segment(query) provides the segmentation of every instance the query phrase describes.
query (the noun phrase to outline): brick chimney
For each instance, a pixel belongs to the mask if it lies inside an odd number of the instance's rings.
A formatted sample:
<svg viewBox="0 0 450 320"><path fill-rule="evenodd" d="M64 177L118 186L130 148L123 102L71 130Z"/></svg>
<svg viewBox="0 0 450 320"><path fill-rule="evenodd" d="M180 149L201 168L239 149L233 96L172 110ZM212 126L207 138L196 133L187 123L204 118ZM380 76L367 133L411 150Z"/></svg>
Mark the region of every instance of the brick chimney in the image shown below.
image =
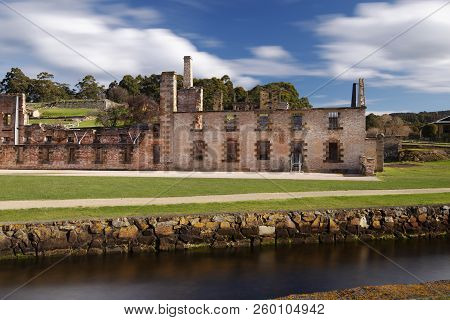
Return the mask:
<svg viewBox="0 0 450 320"><path fill-rule="evenodd" d="M353 83L352 94L351 106L352 108L356 108L356 83Z"/></svg>
<svg viewBox="0 0 450 320"><path fill-rule="evenodd" d="M193 87L193 82L192 63L192 58L189 56L184 56L184 73L183 84L183 88L187 89Z"/></svg>

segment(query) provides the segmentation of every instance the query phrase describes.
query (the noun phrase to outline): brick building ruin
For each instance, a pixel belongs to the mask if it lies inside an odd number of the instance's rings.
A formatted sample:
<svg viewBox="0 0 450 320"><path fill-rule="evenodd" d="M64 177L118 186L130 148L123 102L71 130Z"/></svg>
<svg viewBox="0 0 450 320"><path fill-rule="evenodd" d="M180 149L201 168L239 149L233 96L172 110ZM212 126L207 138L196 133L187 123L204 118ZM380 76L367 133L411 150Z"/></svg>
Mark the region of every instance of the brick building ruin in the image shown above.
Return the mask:
<svg viewBox="0 0 450 320"><path fill-rule="evenodd" d="M364 81L360 79L358 85L354 84L351 107L302 109L296 110L290 109L288 103L281 101L276 93L261 91L259 106L236 102L232 110L223 110L222 94L214 95L213 110L205 111L203 107L203 88L193 87L192 61L190 57L184 57L184 69L183 88L177 90L176 72L162 72L160 86L160 109L158 120L137 126L122 128L90 128L70 129L56 126L26 125L25 95L0 95L0 169L76 169L109 170L186 170L223 171L293 171L318 172L337 172L373 174L374 170L381 171L383 167L383 137L372 138L366 137Z"/></svg>

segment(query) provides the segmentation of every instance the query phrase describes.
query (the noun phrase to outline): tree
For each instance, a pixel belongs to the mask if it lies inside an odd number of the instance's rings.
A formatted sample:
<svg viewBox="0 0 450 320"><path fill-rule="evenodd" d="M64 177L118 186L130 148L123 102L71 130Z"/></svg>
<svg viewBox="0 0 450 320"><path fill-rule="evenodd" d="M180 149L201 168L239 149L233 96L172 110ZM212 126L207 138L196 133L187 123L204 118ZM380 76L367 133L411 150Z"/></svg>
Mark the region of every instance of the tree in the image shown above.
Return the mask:
<svg viewBox="0 0 450 320"><path fill-rule="evenodd" d="M366 128L367 130L373 128L377 128L379 123L379 116L376 115L372 113L367 116L366 117Z"/></svg>
<svg viewBox="0 0 450 320"><path fill-rule="evenodd" d="M100 124L105 127L116 127L125 123L127 119L128 115L128 110L126 106L122 104L118 104L106 109L98 111L96 118L96 122Z"/></svg>
<svg viewBox="0 0 450 320"><path fill-rule="evenodd" d="M42 72L37 75L37 78L32 80L30 85L28 94L31 101L36 102L45 102L56 101L71 98L70 91L67 84L61 84L53 81L54 75L47 72Z"/></svg>
<svg viewBox="0 0 450 320"><path fill-rule="evenodd" d="M126 124L130 125L134 124L147 123L151 120L152 117L159 114L159 104L154 101L147 96L142 94L137 95L128 97L127 105L127 109L128 115L127 114Z"/></svg>
<svg viewBox="0 0 450 320"><path fill-rule="evenodd" d="M4 78L1 82L0 87L0 92L5 93L29 93L29 88L31 84L31 79L24 74L20 68L11 68L10 72L7 72Z"/></svg>
<svg viewBox="0 0 450 320"><path fill-rule="evenodd" d="M249 101L254 103L259 104L261 90L265 90L274 94L280 94L280 100L282 101L289 102L290 108L294 109L311 108L312 106L309 102L308 97L300 97L298 92L293 84L286 82L274 82L261 86L259 85L255 87L248 92L249 97Z"/></svg>
<svg viewBox="0 0 450 320"><path fill-rule="evenodd" d="M152 74L152 75L143 77L140 83L140 88L139 90L141 94L145 94L146 95L153 100L157 102L159 102L160 96L160 75L159 75Z"/></svg>
<svg viewBox="0 0 450 320"><path fill-rule="evenodd" d="M77 83L76 87L78 90L77 95L76 93L77 98L82 99L99 99L103 93L104 91L104 87L98 83L94 77L94 76L90 75L86 75L81 81Z"/></svg>
<svg viewBox="0 0 450 320"><path fill-rule="evenodd" d="M247 99L247 92L243 87L239 86L239 87L234 88L234 97L236 102L245 102Z"/></svg>
<svg viewBox="0 0 450 320"><path fill-rule="evenodd" d="M129 96L128 91L121 87L117 86L116 87L112 87L108 89L106 95L108 99L113 101L117 103L124 103L128 100Z"/></svg>
<svg viewBox="0 0 450 320"><path fill-rule="evenodd" d="M438 129L437 125L433 124L428 124L424 126L423 125L421 132L422 132L422 136L426 138L432 139L436 138L438 133Z"/></svg>
<svg viewBox="0 0 450 320"><path fill-rule="evenodd" d="M136 77L136 78L130 75L125 75L119 83L119 86L123 88L128 91L129 95L138 95L140 92L140 82L142 79L141 75Z"/></svg>

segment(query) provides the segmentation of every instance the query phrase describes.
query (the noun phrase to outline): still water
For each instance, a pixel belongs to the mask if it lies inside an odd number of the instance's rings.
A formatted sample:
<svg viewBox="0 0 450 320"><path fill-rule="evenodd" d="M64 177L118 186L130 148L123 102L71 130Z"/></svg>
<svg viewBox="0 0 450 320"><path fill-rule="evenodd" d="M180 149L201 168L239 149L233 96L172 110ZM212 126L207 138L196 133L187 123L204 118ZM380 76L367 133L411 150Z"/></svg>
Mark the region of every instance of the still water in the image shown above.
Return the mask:
<svg viewBox="0 0 450 320"><path fill-rule="evenodd" d="M419 282L417 278L427 281L446 279L450 279L450 240L426 240L371 243L373 250L361 244L314 245L257 249L219 250L203 252L177 252L132 256L119 255L82 257L69 257L30 282L31 279L56 262L58 258L37 259L17 261L0 261L0 297L7 295L9 299L263 299L283 296L292 293L323 291L367 285L395 283L412 283ZM379 254L380 253L391 259L395 264ZM16 288L28 282L20 290ZM15 289L14 294L9 295Z"/></svg>

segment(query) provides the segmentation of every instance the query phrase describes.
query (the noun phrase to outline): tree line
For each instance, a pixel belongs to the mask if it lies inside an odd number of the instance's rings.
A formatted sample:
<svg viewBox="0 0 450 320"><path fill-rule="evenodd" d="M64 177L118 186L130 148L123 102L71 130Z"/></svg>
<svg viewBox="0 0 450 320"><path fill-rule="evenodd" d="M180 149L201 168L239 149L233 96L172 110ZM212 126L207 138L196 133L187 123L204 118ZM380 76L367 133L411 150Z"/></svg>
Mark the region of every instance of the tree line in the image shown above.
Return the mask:
<svg viewBox="0 0 450 320"><path fill-rule="evenodd" d="M119 81L114 81L106 88L97 81L93 75L85 75L72 89L69 84L56 82L53 74L46 72L41 72L34 78L29 77L19 68L12 68L0 82L0 93L25 93L29 102L49 102L72 99L99 99L106 98L119 103L126 103L129 98L144 95L159 103L160 85L160 75L126 75ZM247 91L243 87L234 85L229 76L225 75L221 78L194 79L194 86L203 87L204 93L204 106L206 110L212 109L214 97L218 92L222 93L224 109L231 109L234 102L246 102L255 104L259 103L259 95L261 90L278 93L282 101L288 102L292 108L308 108L312 107L306 97L301 97L293 84L286 82L275 82L263 85L259 85ZM182 88L183 76L177 75L178 89Z"/></svg>

